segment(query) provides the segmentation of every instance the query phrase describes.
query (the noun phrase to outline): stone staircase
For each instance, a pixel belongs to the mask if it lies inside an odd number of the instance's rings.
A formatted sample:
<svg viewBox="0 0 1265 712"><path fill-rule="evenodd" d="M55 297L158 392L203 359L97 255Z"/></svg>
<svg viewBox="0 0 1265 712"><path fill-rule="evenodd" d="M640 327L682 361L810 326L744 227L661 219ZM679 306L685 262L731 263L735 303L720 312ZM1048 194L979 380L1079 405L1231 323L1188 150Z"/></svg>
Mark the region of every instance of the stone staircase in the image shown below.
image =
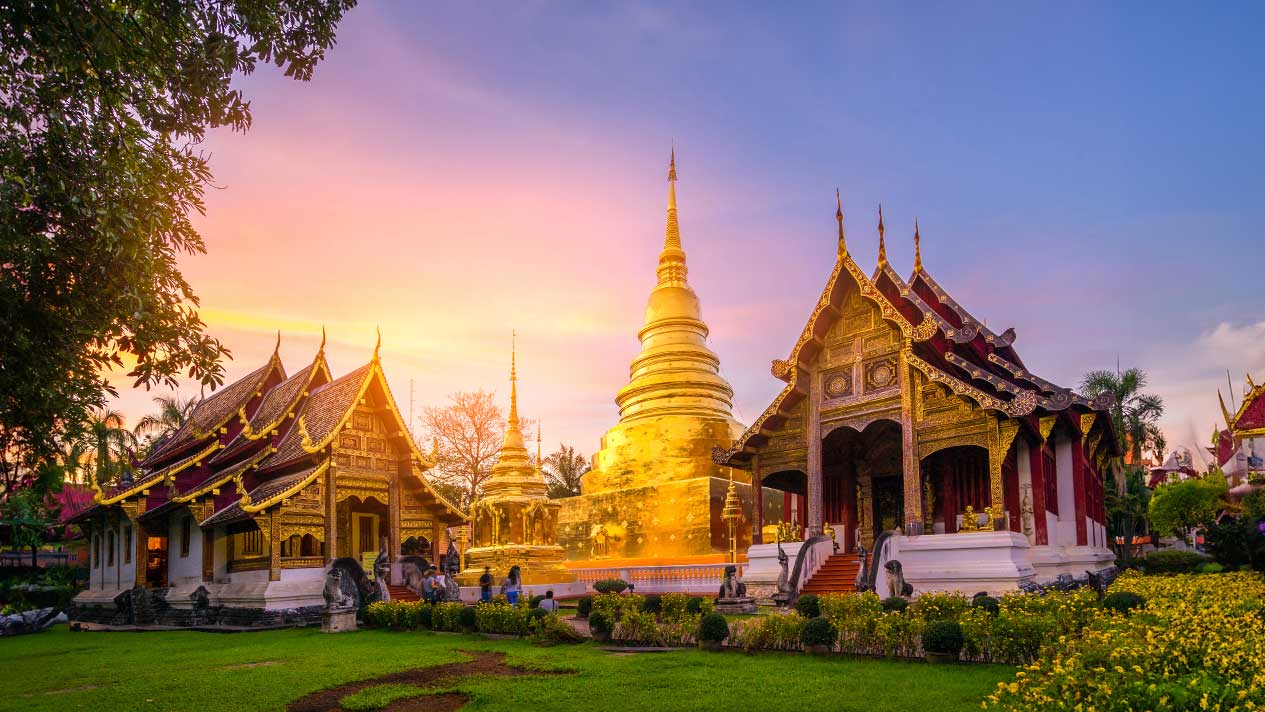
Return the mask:
<svg viewBox="0 0 1265 712"><path fill-rule="evenodd" d="M419 596L411 589L404 586L388 585L388 589L393 602L412 602L420 600Z"/></svg>
<svg viewBox="0 0 1265 712"><path fill-rule="evenodd" d="M855 554L833 554L804 586L802 593L808 593L819 594L833 592L852 592L856 590L856 582L860 568L860 557Z"/></svg>

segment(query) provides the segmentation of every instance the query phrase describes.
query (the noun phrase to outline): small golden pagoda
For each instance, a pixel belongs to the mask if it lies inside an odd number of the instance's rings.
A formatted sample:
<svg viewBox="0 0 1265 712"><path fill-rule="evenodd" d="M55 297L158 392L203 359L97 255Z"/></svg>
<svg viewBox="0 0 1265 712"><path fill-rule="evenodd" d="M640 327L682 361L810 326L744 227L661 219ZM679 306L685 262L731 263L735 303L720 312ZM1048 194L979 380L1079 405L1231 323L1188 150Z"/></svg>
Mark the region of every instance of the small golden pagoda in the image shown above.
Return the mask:
<svg viewBox="0 0 1265 712"><path fill-rule="evenodd" d="M614 398L620 410L620 421L603 435L600 451L593 457L592 470L581 478L581 496L563 499L559 540L571 560L622 560L631 565L665 563L669 560L708 558L721 562L730 548L728 528L721 515L730 479L737 480L742 511L750 513L751 502L749 474L713 463L712 448L728 449L745 428L732 415L733 389L719 373L719 357L707 346L708 327L702 318L699 298L687 281L686 255L681 243L675 188L677 178L673 151L668 173L669 189L665 238L656 269L657 282L650 294L639 338L642 351L631 361L629 381ZM739 551L751 544L748 517L738 524Z"/></svg>
<svg viewBox="0 0 1265 712"><path fill-rule="evenodd" d="M566 552L556 543L559 502L547 498L547 484L539 467L531 464L521 431L517 408L516 350L512 349L510 410L503 444L496 463L479 499L470 506L471 542L465 556L466 569L458 575L459 584L467 586L477 585L485 567L491 568L494 578L499 582L514 565L520 566L523 584L549 584L575 581L575 575L562 564Z"/></svg>

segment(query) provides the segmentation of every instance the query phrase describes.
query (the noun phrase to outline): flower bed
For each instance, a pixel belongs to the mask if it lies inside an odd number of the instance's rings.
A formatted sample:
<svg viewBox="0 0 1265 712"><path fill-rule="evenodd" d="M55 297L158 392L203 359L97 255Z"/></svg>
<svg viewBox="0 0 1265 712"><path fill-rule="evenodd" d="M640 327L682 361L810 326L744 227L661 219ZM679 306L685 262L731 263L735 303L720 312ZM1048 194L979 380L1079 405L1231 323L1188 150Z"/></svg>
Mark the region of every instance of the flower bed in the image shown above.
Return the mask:
<svg viewBox="0 0 1265 712"><path fill-rule="evenodd" d="M1006 710L1056 709L1255 710L1265 707L1265 608L1265 576L1247 573L1145 577L1129 572L1113 585L1111 590L1139 594L1145 602L1123 613L1108 606L1093 610L1079 637L1063 636L1043 650L1038 660L1020 671L1013 682L1004 683L984 702L987 708Z"/></svg>

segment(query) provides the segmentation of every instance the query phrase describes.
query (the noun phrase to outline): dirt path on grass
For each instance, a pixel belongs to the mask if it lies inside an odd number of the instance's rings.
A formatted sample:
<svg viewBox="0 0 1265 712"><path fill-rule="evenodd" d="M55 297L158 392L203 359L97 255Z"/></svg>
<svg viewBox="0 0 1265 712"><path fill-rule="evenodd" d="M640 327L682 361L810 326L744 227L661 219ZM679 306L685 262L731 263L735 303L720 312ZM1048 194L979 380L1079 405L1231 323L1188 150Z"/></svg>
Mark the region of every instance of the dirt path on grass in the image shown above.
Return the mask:
<svg viewBox="0 0 1265 712"><path fill-rule="evenodd" d="M464 677L475 675L509 676L550 675L559 673L523 670L505 665L505 653L460 651L475 658L468 662L419 668L392 673L375 678L348 683L309 694L287 705L288 712L335 712L343 709L340 703L342 698L368 688L386 684L412 685L424 688L442 687ZM461 708L468 702L468 697L461 693L443 693L418 696L396 700L383 708L389 712L452 712Z"/></svg>

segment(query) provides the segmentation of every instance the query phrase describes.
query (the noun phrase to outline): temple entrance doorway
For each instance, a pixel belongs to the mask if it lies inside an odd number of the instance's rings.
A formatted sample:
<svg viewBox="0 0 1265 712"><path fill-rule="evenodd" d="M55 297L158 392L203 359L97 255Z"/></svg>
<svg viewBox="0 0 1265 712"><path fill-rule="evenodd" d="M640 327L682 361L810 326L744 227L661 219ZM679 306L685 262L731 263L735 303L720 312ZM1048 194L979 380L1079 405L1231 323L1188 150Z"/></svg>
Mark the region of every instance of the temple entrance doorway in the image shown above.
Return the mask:
<svg viewBox="0 0 1265 712"><path fill-rule="evenodd" d="M146 560L141 565L145 566L147 587L154 588L166 588L168 584L168 560L167 537L147 536L146 549ZM141 529L142 536L146 533Z"/></svg>
<svg viewBox="0 0 1265 712"><path fill-rule="evenodd" d="M879 533L902 527L904 520L904 507L903 482L901 476L874 477L873 486L875 537Z"/></svg>
<svg viewBox="0 0 1265 712"><path fill-rule="evenodd" d="M922 461L923 476L930 479L934 500L931 504L934 519L933 530L937 533L954 533L960 530L960 515L969 505L978 516L990 503L990 481L987 449L977 446L955 446L934 452Z"/></svg>
<svg viewBox="0 0 1265 712"><path fill-rule="evenodd" d="M884 418L869 423L859 430L849 426L838 427L828 432L822 446L823 498L822 505L823 525L828 524L835 530L836 539L843 551L856 552L858 545L870 548L876 536L886 528L899 527L903 521L903 508L901 480L901 429L899 423Z"/></svg>
<svg viewBox="0 0 1265 712"><path fill-rule="evenodd" d="M363 499L354 495L339 503L339 554L357 560L368 573L379 550L381 536L387 536L388 506L371 494Z"/></svg>

